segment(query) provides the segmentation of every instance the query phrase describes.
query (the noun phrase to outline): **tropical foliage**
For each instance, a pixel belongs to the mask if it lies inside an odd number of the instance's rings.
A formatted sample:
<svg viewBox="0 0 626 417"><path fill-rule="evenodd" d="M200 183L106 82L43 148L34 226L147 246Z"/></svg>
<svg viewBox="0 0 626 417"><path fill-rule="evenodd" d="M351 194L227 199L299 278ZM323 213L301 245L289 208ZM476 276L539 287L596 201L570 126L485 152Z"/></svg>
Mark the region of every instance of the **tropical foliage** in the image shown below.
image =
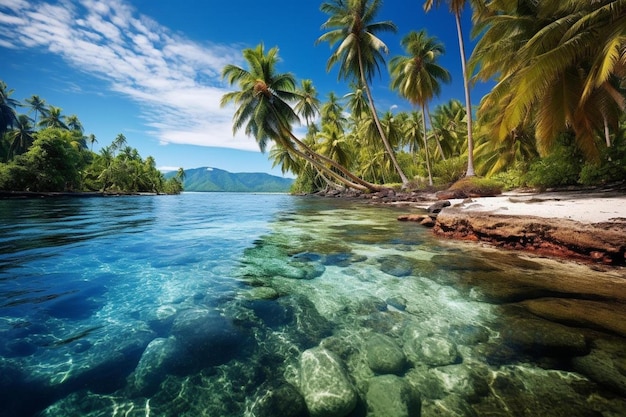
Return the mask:
<svg viewBox="0 0 626 417"><path fill-rule="evenodd" d="M261 150L273 142L270 157L283 171L297 174L296 191L301 192L344 187L373 191L400 182L404 188L445 186L465 176L487 176L509 187L554 187L578 184L599 184L626 180L626 0L539 2L532 0L424 0L423 7L426 12L445 3L455 18L462 69L461 74L451 74L437 62L445 52L444 45L418 28L400 38L406 54L389 59L390 87L416 107L416 111L378 112L370 88L373 76L383 71L388 48L378 34L398 30L393 22L375 19L382 6L382 0L327 0L319 7L329 18L321 26L325 32L316 42L329 42L332 50L326 69L338 68L338 78L349 80L349 91L341 97L332 91L321 101L311 80L303 80L299 89L293 75L276 73L277 46L266 53L262 45L243 51L250 68L246 69L230 65L224 68L224 79L241 89L223 96L222 105L235 104L234 131L241 129L258 141ZM452 77L463 78L465 103L453 97L429 110L429 104ZM467 60L460 15L471 11L476 47ZM470 83L477 80L493 82L494 88L472 109ZM301 123L307 126L306 137L299 139L293 128Z"/></svg>
<svg viewBox="0 0 626 417"><path fill-rule="evenodd" d="M127 140L123 134L118 135L109 146L102 148L98 154L87 148L88 143L92 146L97 141L94 135L84 136L82 123L76 115L64 116L60 108L46 105L44 100L35 95L21 103L11 98L12 90L8 90L6 84L0 81L0 103L2 136L0 142L0 191L32 191L36 192L69 191L134 192L167 193L181 193L184 171L180 170L177 176L166 180L157 168L153 158L149 157L144 160L135 149L127 145ZM35 118L17 112L17 107L29 107Z"/></svg>

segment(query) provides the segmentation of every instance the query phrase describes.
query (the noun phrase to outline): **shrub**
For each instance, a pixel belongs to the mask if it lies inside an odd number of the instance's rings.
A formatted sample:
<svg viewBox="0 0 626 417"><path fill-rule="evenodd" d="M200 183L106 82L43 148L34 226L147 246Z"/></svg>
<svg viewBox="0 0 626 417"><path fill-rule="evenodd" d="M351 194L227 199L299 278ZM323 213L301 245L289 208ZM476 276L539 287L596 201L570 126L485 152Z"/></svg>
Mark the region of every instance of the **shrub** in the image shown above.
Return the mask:
<svg viewBox="0 0 626 417"><path fill-rule="evenodd" d="M449 187L449 190L454 191L462 191L465 195L491 196L501 194L502 190L502 184L490 178L470 177L465 177L456 182Z"/></svg>
<svg viewBox="0 0 626 417"><path fill-rule="evenodd" d="M462 157L453 157L446 160L441 160L434 163L432 171L436 182L439 184L450 184L462 178L466 171L467 165L467 157Z"/></svg>

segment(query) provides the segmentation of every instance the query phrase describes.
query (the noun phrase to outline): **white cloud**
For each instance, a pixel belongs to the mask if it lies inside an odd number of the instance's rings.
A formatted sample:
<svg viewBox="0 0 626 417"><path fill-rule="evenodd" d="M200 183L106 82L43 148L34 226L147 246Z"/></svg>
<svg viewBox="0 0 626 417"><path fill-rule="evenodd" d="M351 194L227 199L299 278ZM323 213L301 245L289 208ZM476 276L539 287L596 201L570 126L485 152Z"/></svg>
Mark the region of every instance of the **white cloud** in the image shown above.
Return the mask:
<svg viewBox="0 0 626 417"><path fill-rule="evenodd" d="M241 63L241 51L226 45L201 44L185 38L137 12L121 0L101 1L92 0L45 2L35 2L19 0L3 0L0 6L0 46L10 48L42 48L59 55L78 70L87 72L108 82L111 90L123 94L139 104L147 130L163 144L173 143L212 146L258 151L258 147L254 140L240 133L234 138L232 132L232 108L221 108L219 104L222 95L227 91L220 79L221 68L228 63ZM19 38L13 35L20 32Z"/></svg>

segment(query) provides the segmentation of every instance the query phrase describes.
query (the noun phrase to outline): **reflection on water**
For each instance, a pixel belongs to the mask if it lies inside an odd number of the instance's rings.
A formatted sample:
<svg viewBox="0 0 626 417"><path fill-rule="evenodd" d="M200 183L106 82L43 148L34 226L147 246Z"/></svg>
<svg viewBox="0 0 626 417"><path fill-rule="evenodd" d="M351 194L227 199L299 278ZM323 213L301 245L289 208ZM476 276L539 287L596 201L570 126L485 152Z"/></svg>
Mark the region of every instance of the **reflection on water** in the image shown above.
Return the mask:
<svg viewBox="0 0 626 417"><path fill-rule="evenodd" d="M183 415L240 416L439 416L619 416L626 408L626 291L623 270L595 271L587 267L434 239L428 231L395 221L398 212L389 208L367 206L344 201L271 195L185 194L181 196L70 200L0 201L0 401L5 405L0 416L26 415L61 416L179 416Z"/></svg>

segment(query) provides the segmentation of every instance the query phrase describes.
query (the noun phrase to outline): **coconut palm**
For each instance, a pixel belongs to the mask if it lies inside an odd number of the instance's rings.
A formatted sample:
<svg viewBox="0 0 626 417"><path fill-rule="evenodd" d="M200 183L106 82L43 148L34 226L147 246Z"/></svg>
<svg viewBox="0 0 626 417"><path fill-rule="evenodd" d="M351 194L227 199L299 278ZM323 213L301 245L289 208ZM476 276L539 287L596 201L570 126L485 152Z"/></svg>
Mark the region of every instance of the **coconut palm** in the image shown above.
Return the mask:
<svg viewBox="0 0 626 417"><path fill-rule="evenodd" d="M304 119L307 125L311 124L315 118L320 112L320 102L317 96L317 92L311 80L306 79L301 81L301 85L297 92L299 98L294 107L294 111Z"/></svg>
<svg viewBox="0 0 626 417"><path fill-rule="evenodd" d="M43 115L38 124L41 128L57 128L67 130L69 130L69 128L63 120L62 109L58 107L54 106L49 106L47 114Z"/></svg>
<svg viewBox="0 0 626 417"><path fill-rule="evenodd" d="M398 163L393 149L383 131L369 86L372 77L379 71L381 63L385 63L383 53L388 53L388 48L376 35L381 32L396 32L396 26L390 21L374 22L375 17L381 6L381 0L332 0L321 5L320 10L329 15L328 20L322 25L323 29L329 30L318 39L316 43L329 42L332 48L336 44L340 44L331 55L327 63L327 70L331 69L335 64L340 63L338 75L340 79L353 79L362 85L365 90L372 116L386 151L391 159L394 167L402 181L403 185L408 184L408 179Z"/></svg>
<svg viewBox="0 0 626 417"><path fill-rule="evenodd" d="M42 99L37 95L33 95L24 101L29 104L30 110L34 112L34 121L35 127L38 123L38 117L39 115L43 116L47 115L48 110L44 99Z"/></svg>
<svg viewBox="0 0 626 417"><path fill-rule="evenodd" d="M88 135L87 139L90 145L90 149L93 153L93 145L98 142L95 135L92 133L93 134L89 134L89 137Z"/></svg>
<svg viewBox="0 0 626 417"><path fill-rule="evenodd" d="M32 120L26 115L22 114L18 116L17 123L14 129L10 131L6 134L10 143L9 152L9 157L21 154L27 151L34 141L34 134Z"/></svg>
<svg viewBox="0 0 626 417"><path fill-rule="evenodd" d="M20 105L18 101L10 97L13 93L13 90L8 90L8 86L2 81L0 81L0 137L12 127L18 124L18 119L15 109Z"/></svg>
<svg viewBox="0 0 626 417"><path fill-rule="evenodd" d="M604 134L606 143L610 144L607 133L610 126L617 128L620 116L626 108L626 99L620 85L626 73L625 33L626 29L626 4L623 0L540 2L526 0L518 2L502 1L487 3L487 12L475 16L476 30L483 34L472 58L472 65L479 68L476 76L481 79L497 76L498 85L481 102L480 113L491 125L494 136L503 141L525 121L534 125L538 148L544 153L548 152L560 133L570 130L575 133L577 146L592 160L599 156L597 136ZM508 37L510 41L501 45L493 45L492 40Z"/></svg>
<svg viewBox="0 0 626 417"><path fill-rule="evenodd" d="M276 72L275 67L278 60L278 48L271 48L266 54L262 43L255 48L244 49L243 54L248 64L249 70L230 64L224 67L222 75L230 85L237 84L242 89L225 94L221 101L222 107L232 103L237 106L233 118L233 133L243 128L246 135L255 137L261 151L265 151L268 143L272 141L299 156L345 185L352 188L364 190L378 190L380 187L362 180L334 161L316 153L292 133L291 125L300 121L290 104L298 101L300 97L295 88L295 80L292 74L288 73L281 74ZM341 172L346 178L327 168L324 164L329 164Z"/></svg>
<svg viewBox="0 0 626 417"><path fill-rule="evenodd" d="M468 115L466 120L467 128L467 144L468 160L466 176L475 176L473 152L474 150L474 145L472 123L472 109L469 82L470 80L470 73L468 72L464 38L461 23L461 14L463 10L468 2L467 0L425 0L423 8L428 13L433 7L437 7L444 1L448 4L450 12L454 14L458 38L464 85L466 114ZM482 0L468 0L478 10L482 10L484 1Z"/></svg>
<svg viewBox="0 0 626 417"><path fill-rule="evenodd" d="M322 125L332 124L335 128L343 133L345 130L345 126L348 121L344 115L344 110L338 98L334 92L329 92L327 101L322 105L320 112Z"/></svg>
<svg viewBox="0 0 626 417"><path fill-rule="evenodd" d="M466 133L465 129L466 125L466 114L464 106L459 100L452 99L447 103L441 104L435 108L431 115L431 128L433 132L437 137L443 155L450 157L460 156L464 150Z"/></svg>
<svg viewBox="0 0 626 417"><path fill-rule="evenodd" d="M441 89L440 82L450 82L450 73L436 63L438 57L445 52L444 46L434 37L429 37L424 29L418 32L412 31L403 38L401 43L407 53L407 56L395 56L390 62L390 70L392 78L391 85L393 89L398 91L400 95L406 98L414 105L420 105L422 112L422 124L424 131L424 147L426 154L426 162L429 179L429 185L433 185L432 175L428 153L426 125L426 116L428 102L434 97L439 95Z"/></svg>
<svg viewBox="0 0 626 417"><path fill-rule="evenodd" d="M71 116L66 116L64 117L67 127L71 130L82 133L83 132L83 128L82 124L76 115L69 115Z"/></svg>

